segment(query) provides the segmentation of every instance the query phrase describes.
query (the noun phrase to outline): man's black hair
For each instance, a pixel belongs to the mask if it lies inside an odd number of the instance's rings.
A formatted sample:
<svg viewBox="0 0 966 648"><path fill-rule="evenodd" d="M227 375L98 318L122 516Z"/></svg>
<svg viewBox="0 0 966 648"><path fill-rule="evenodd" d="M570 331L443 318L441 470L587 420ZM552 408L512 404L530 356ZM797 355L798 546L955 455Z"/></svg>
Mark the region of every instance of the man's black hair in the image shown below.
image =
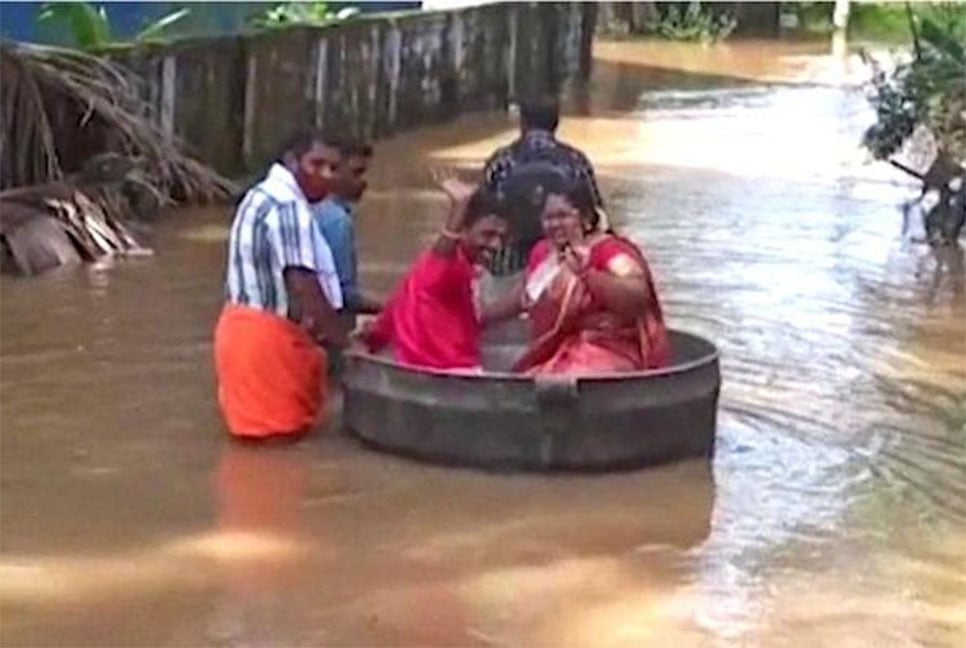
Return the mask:
<svg viewBox="0 0 966 648"><path fill-rule="evenodd" d="M502 202L496 194L485 187L481 186L473 193L467 205L464 223L464 227L469 227L482 218L489 215L495 215L505 220L509 220L509 215Z"/></svg>
<svg viewBox="0 0 966 648"><path fill-rule="evenodd" d="M348 139L341 142L338 147L342 155L346 157L363 157L368 158L373 156L373 146L364 140L354 139Z"/></svg>
<svg viewBox="0 0 966 648"><path fill-rule="evenodd" d="M284 162L288 156L300 157L310 150L317 144L321 144L339 149L341 152L342 142L336 138L325 133L319 129L313 128L298 131L291 136L285 143L280 154L277 158L277 162Z"/></svg>
<svg viewBox="0 0 966 648"><path fill-rule="evenodd" d="M520 101L520 112L523 130L538 129L555 133L559 123L560 113L560 107L558 99L550 95L539 95L531 97L527 97Z"/></svg>

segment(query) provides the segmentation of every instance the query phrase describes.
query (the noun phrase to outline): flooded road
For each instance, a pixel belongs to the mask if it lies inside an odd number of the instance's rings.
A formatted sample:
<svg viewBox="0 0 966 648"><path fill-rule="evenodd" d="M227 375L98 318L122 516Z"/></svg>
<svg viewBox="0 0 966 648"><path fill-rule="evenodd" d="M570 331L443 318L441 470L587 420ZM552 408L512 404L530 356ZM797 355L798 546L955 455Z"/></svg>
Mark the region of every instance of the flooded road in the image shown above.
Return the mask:
<svg viewBox="0 0 966 648"><path fill-rule="evenodd" d="M369 452L339 433L324 430L294 448L252 448L227 442L217 414L211 371L211 330L220 305L228 214L224 209L176 213L150 233L155 259L65 270L30 281L3 280L0 298L0 468L0 629L3 645L234 646L384 645L509 646L957 646L966 643L966 283L961 251L938 255L901 237L898 203L910 194L904 179L883 165L867 165L856 143L871 114L857 89L858 63L834 59L818 46L744 43L710 51L686 46L624 43L598 46L592 89L578 96L561 134L592 155L614 220L650 255L672 325L713 338L722 351L723 382L718 449L713 465L697 462L608 476L503 476L434 467ZM359 217L364 283L383 293L438 228L444 204L413 159L471 167L513 135L506 117L492 114L412 133L379 145L372 190Z"/></svg>

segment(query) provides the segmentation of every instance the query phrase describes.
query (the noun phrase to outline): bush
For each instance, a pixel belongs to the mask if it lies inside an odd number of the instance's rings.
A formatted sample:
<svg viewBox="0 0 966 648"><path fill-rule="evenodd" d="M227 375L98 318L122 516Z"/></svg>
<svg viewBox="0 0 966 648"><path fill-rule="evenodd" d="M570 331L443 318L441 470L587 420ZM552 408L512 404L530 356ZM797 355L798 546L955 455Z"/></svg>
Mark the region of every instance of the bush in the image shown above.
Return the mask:
<svg viewBox="0 0 966 648"><path fill-rule="evenodd" d="M937 155L929 171L921 175L893 161L894 165L916 175L923 181L923 197L932 190L938 194L938 203L925 216L927 234L933 242L950 243L957 239L966 219L966 168L966 47L966 5L948 5L932 8L929 15L909 15L914 45L913 57L888 71L868 54L865 58L872 68L870 100L876 112L876 122L864 133L863 144L877 160L890 160L918 131L927 131L936 144Z"/></svg>
<svg viewBox="0 0 966 648"><path fill-rule="evenodd" d="M288 2L276 5L267 10L263 14L255 16L250 22L255 27L259 29L270 29L295 25L310 25L319 26L346 19L358 14L359 10L354 7L347 7L337 11L330 7L328 2Z"/></svg>
<svg viewBox="0 0 966 648"><path fill-rule="evenodd" d="M669 40L683 41L716 42L728 38L737 25L737 21L733 15L725 12L719 13L709 8L702 7L700 2L689 2L683 12L677 4L659 5L659 17L649 24L649 28L653 33Z"/></svg>

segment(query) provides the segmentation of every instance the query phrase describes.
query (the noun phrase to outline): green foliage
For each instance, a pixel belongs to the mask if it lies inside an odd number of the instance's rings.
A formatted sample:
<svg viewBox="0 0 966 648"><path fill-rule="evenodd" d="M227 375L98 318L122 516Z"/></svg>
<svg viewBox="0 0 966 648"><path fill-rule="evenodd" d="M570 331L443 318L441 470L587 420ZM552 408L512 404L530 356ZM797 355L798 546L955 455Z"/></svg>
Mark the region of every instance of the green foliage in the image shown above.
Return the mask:
<svg viewBox="0 0 966 648"><path fill-rule="evenodd" d="M308 25L319 26L346 19L358 14L359 10L354 7L347 7L337 11L330 8L327 2L288 2L275 5L263 13L254 17L251 21L252 26L259 29L271 29L295 25Z"/></svg>
<svg viewBox="0 0 966 648"><path fill-rule="evenodd" d="M850 2L848 34L851 40L898 44L911 42L906 3L893 2ZM797 31L806 34L819 35L829 35L834 31L833 20L834 2L782 2L782 11L796 14L800 22ZM918 16L944 22L950 13L956 13L956 3L913 2L913 12Z"/></svg>
<svg viewBox="0 0 966 648"><path fill-rule="evenodd" d="M799 22L799 29L805 33L814 34L830 34L834 29L832 21L834 6L834 2L795 2L793 3L783 3L783 9L797 15Z"/></svg>
<svg viewBox="0 0 966 648"><path fill-rule="evenodd" d="M966 14L962 2L866 3L852 2L849 23L849 33L851 37L874 41L908 43L911 39L908 15L911 8L915 17L920 20L928 20L940 25L944 25L962 33L966 26Z"/></svg>
<svg viewBox="0 0 966 648"><path fill-rule="evenodd" d="M936 14L930 17L916 16L912 27L916 30L917 49L913 58L888 72L871 57L865 57L873 69L871 102L876 111L876 122L864 133L863 144L878 159L886 159L898 151L917 128L923 126L933 135L939 148L944 154L961 163L966 162L966 52L963 45L966 40L966 6L960 6L954 10Z"/></svg>
<svg viewBox="0 0 966 648"><path fill-rule="evenodd" d="M83 51L98 50L125 44L115 37L107 13L104 7L85 2L51 2L43 5L37 19L40 23L57 24L67 29L74 41L74 46ZM187 16L192 10L185 8L170 13L147 25L134 38L134 42L151 42L162 40L169 28Z"/></svg>
<svg viewBox="0 0 966 648"><path fill-rule="evenodd" d="M955 244L966 222L966 46L966 5L949 5L932 9L929 15L914 15L910 6L908 12L914 48L913 57L888 71L870 57L866 56L873 69L871 102L876 112L876 122L864 133L863 144L877 159L888 160L898 167L919 176L923 184L922 194L909 207L921 201L928 192L935 192L939 198L933 206L922 214L928 241L933 244ZM936 143L937 154L926 174L920 174L891 159L919 129L927 129Z"/></svg>
<svg viewBox="0 0 966 648"><path fill-rule="evenodd" d="M112 41L110 24L104 6L97 7L87 2L53 2L44 4L37 17L38 21L44 23L59 23L68 29L74 40L74 45L82 50L92 50L107 45Z"/></svg>
<svg viewBox="0 0 966 648"><path fill-rule="evenodd" d="M653 33L669 40L682 41L716 42L727 38L737 26L737 21L733 15L725 12L719 13L709 8L701 6L699 1L688 2L687 8L682 11L677 4L667 5L659 5L659 17L648 26Z"/></svg>
<svg viewBox="0 0 966 648"><path fill-rule="evenodd" d="M910 37L907 10L904 3L862 3L852 2L850 11L848 32L850 37L868 41L893 43L908 42Z"/></svg>

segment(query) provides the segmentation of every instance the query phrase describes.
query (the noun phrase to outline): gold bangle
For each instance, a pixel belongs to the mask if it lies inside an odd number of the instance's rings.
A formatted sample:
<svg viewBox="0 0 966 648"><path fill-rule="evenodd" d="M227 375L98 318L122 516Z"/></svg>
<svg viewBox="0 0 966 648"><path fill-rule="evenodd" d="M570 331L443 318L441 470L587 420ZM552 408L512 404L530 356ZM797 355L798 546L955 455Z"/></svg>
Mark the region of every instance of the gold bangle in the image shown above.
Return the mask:
<svg viewBox="0 0 966 648"><path fill-rule="evenodd" d="M445 227L441 229L440 233L443 237L453 241L459 241L461 238L461 234L448 229Z"/></svg>

